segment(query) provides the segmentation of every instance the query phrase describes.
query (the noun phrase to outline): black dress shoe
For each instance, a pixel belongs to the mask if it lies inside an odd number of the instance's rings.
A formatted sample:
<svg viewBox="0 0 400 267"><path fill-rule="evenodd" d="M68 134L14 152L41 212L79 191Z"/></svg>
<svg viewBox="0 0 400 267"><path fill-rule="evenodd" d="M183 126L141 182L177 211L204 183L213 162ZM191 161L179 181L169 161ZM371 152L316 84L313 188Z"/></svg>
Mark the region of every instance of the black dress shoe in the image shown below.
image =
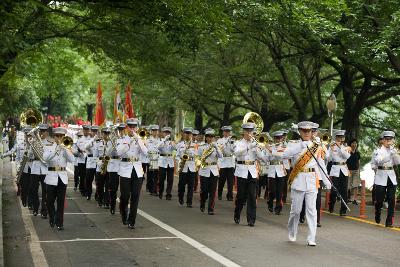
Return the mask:
<svg viewBox="0 0 400 267"><path fill-rule="evenodd" d="M49 223L51 228L54 228L55 224L54 222L51 222Z"/></svg>
<svg viewBox="0 0 400 267"><path fill-rule="evenodd" d="M162 199L163 197L163 195L161 194L157 196L160 198L158 199Z"/></svg>
<svg viewBox="0 0 400 267"><path fill-rule="evenodd" d="M249 222L248 225L248 226L253 227L254 227L254 223L253 222Z"/></svg>
<svg viewBox="0 0 400 267"><path fill-rule="evenodd" d="M381 221L381 219L379 215L375 215L375 221L378 225Z"/></svg>
<svg viewBox="0 0 400 267"><path fill-rule="evenodd" d="M41 218L43 219L47 219L47 215L43 214L41 214Z"/></svg>
<svg viewBox="0 0 400 267"><path fill-rule="evenodd" d="M329 213L333 213L333 208L330 207L329 209Z"/></svg>
<svg viewBox="0 0 400 267"><path fill-rule="evenodd" d="M135 229L135 225L130 223L128 225L129 230L130 229Z"/></svg>
<svg viewBox="0 0 400 267"><path fill-rule="evenodd" d="M275 211L275 215L280 215L281 213L281 211Z"/></svg>
<svg viewBox="0 0 400 267"><path fill-rule="evenodd" d="M393 225L391 224L385 224L385 227L392 228L393 228Z"/></svg>
<svg viewBox="0 0 400 267"><path fill-rule="evenodd" d="M305 218L300 218L299 221L300 223L304 223L305 222Z"/></svg>
<svg viewBox="0 0 400 267"><path fill-rule="evenodd" d="M167 200L172 200L172 196L168 196L167 194L166 199Z"/></svg>
<svg viewBox="0 0 400 267"><path fill-rule="evenodd" d="M57 226L57 228L59 231L64 230L64 227L62 226Z"/></svg>
<svg viewBox="0 0 400 267"><path fill-rule="evenodd" d="M113 216L115 213L115 208L110 208L110 212Z"/></svg>
<svg viewBox="0 0 400 267"><path fill-rule="evenodd" d="M92 198L90 196L86 196L86 198L88 201Z"/></svg>
<svg viewBox="0 0 400 267"><path fill-rule="evenodd" d="M73 187L75 188L72 190L77 191L77 187Z"/></svg>
<svg viewBox="0 0 400 267"><path fill-rule="evenodd" d="M342 213L341 211L340 216L344 217L348 215L346 213Z"/></svg>
<svg viewBox="0 0 400 267"><path fill-rule="evenodd" d="M33 213L33 216L37 216L38 214L37 210L36 212L35 210Z"/></svg>
<svg viewBox="0 0 400 267"><path fill-rule="evenodd" d="M204 207L200 207L200 211L203 212L205 211L205 208Z"/></svg>
<svg viewBox="0 0 400 267"><path fill-rule="evenodd" d="M240 218L234 217L234 222L237 224L241 223L240 222Z"/></svg>
<svg viewBox="0 0 400 267"><path fill-rule="evenodd" d="M26 203L22 202L23 207L26 207Z"/></svg>
<svg viewBox="0 0 400 267"><path fill-rule="evenodd" d="M318 221L317 226L317 227L321 227L322 226Z"/></svg>
<svg viewBox="0 0 400 267"><path fill-rule="evenodd" d="M269 210L272 214L273 212L273 208L272 207L268 207L268 212Z"/></svg>
<svg viewBox="0 0 400 267"><path fill-rule="evenodd" d="M208 215L214 215L214 211L208 211Z"/></svg>
<svg viewBox="0 0 400 267"><path fill-rule="evenodd" d="M183 200L179 200L179 204L182 205L184 204L184 201Z"/></svg>
<svg viewBox="0 0 400 267"><path fill-rule="evenodd" d="M28 207L29 210L33 210L33 207L31 206Z"/></svg>
<svg viewBox="0 0 400 267"><path fill-rule="evenodd" d="M222 200L222 196L218 196L218 200Z"/></svg>

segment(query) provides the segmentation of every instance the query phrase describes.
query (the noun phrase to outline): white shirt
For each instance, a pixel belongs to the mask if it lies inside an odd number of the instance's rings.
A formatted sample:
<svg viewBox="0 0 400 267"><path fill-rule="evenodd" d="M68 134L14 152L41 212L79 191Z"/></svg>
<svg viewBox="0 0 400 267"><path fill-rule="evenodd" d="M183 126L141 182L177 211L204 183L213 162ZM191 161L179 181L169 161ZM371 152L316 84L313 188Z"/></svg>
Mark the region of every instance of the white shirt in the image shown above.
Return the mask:
<svg viewBox="0 0 400 267"><path fill-rule="evenodd" d="M144 173L141 162L139 159L141 153L146 154L148 153L148 151L144 144L142 139L133 137L125 136L117 146L117 154L123 159L127 158L128 159L132 159L135 161L125 161L121 160L118 174L125 178L131 178L133 167L135 170L138 178L143 177Z"/></svg>
<svg viewBox="0 0 400 267"><path fill-rule="evenodd" d="M101 140L96 140L93 138L90 139L86 141L85 150L87 154L86 168L89 169L94 169L97 167L97 163L98 159L94 154L94 152L96 149L96 147L100 141Z"/></svg>
<svg viewBox="0 0 400 267"><path fill-rule="evenodd" d="M218 160L218 164L220 168L233 168L235 167L234 150L234 143L231 136L229 137L223 137L219 139L218 139L217 143L222 149L222 151L223 157Z"/></svg>
<svg viewBox="0 0 400 267"><path fill-rule="evenodd" d="M23 141L16 141L14 147L7 152L3 154L3 158L4 157L10 156L15 153L16 157L16 162L17 160L20 164L22 162L25 152L27 153L28 161L27 161L23 170L23 173L29 173L29 169L30 169L32 165L32 161L34 158L34 156L32 152L31 151L27 151L27 144Z"/></svg>
<svg viewBox="0 0 400 267"><path fill-rule="evenodd" d="M283 177L287 175L286 170L283 163L283 159L281 155L276 152L280 151L278 152L283 152L286 148L279 144L274 144L271 148L272 153L271 154L268 150L267 153L268 160L270 164L268 170L268 177L272 178L279 177Z"/></svg>
<svg viewBox="0 0 400 267"><path fill-rule="evenodd" d="M192 172L196 172L196 168L194 158L196 154L195 143L191 141L182 141L177 144L177 152L176 159L180 162L178 163L179 165L181 161L184 154L188 154L189 158L185 163L182 172L186 174L189 170Z"/></svg>
<svg viewBox="0 0 400 267"><path fill-rule="evenodd" d="M292 189L300 191L315 192L317 191L317 179L321 178L328 189L332 188L329 180L325 176L323 173L327 174L326 166L322 157L321 158L321 153L316 153L315 157L317 161L313 158L303 167L306 168L314 168L316 172L300 172L294 180L291 186ZM298 160L307 150L307 146L312 147L312 141L302 141L297 143L290 143L282 155L283 158L293 158L296 165Z"/></svg>
<svg viewBox="0 0 400 267"><path fill-rule="evenodd" d="M44 159L47 163L48 167L66 167L68 162L73 162L74 158L73 154L68 150L61 147L54 142L51 146L45 146L43 156ZM67 171L48 171L45 178L45 183L49 185L58 185L58 176L65 185L68 185L68 180Z"/></svg>
<svg viewBox="0 0 400 267"><path fill-rule="evenodd" d="M82 136L78 138L75 147L74 145L72 151L77 158L77 163L83 163L83 165L86 161L86 157L85 148L87 143L92 140L91 139L90 136Z"/></svg>
<svg viewBox="0 0 400 267"><path fill-rule="evenodd" d="M93 146L93 157L97 159L96 172L100 172L103 164L103 160L100 159L100 157L104 157L106 154L106 144L104 140L99 140L101 141L97 142L95 146Z"/></svg>
<svg viewBox="0 0 400 267"><path fill-rule="evenodd" d="M32 162L31 173L31 174L38 175L43 175L47 174L47 169L48 169L47 165L42 162L39 160L35 160ZM49 139L45 139L41 141L44 148L47 146L49 146L53 145L53 142L48 140Z"/></svg>
<svg viewBox="0 0 400 267"><path fill-rule="evenodd" d="M219 172L217 163L218 159L223 157L221 150L217 147L218 148L214 148L211 154L206 158L205 162L210 164L211 162L212 164L213 165L208 165L203 168L199 168L199 175L203 177L210 177L212 172L213 176L219 176ZM200 157L202 157L204 151L208 149L210 146L210 144L205 144L198 147L197 154ZM214 146L212 143L211 146Z"/></svg>
<svg viewBox="0 0 400 267"><path fill-rule="evenodd" d="M174 166L174 159L172 155L173 153L176 149L176 145L171 141L166 141L162 140L158 145L158 149L160 154L158 162L158 166L164 168L173 168ZM171 155L169 156L163 156L165 155Z"/></svg>
<svg viewBox="0 0 400 267"><path fill-rule="evenodd" d="M373 154L373 160L377 167L374 180L374 184L383 186L387 186L387 180L389 177L393 185L397 185L396 174L394 170L383 170L378 167L392 167L392 168L396 165L400 164L400 156L396 150L392 150L383 146L375 150Z"/></svg>
<svg viewBox="0 0 400 267"><path fill-rule="evenodd" d="M349 176L349 173L348 168L346 162L347 160L351 155L347 149L344 145L340 145L340 149L337 145L333 145L333 150L331 146L329 146L327 153L327 157L328 161L345 163L340 165L336 165L332 164L332 165L329 175L335 177L339 177L340 175L340 170L345 176Z"/></svg>
<svg viewBox="0 0 400 267"><path fill-rule="evenodd" d="M253 143L244 139L242 139L236 142L234 151L237 161L236 167L234 175L238 177L247 179L249 171L252 178L257 178L258 175L255 162L258 158L266 163L268 161L265 153ZM240 161L254 161L254 164L249 165L243 164L239 164Z"/></svg>
<svg viewBox="0 0 400 267"><path fill-rule="evenodd" d="M146 145L148 149L148 154L149 164L149 169L154 170L154 169L158 169L159 154L159 150L158 148L161 142L159 138L155 138L152 136L150 136L147 140Z"/></svg>
<svg viewBox="0 0 400 267"><path fill-rule="evenodd" d="M123 137L119 137L121 138L117 138L115 142L115 147L113 147L112 142L109 140L106 145L106 156L108 156L111 158L110 159L107 166L107 172L119 172L119 168L121 160L117 153L116 147L123 142Z"/></svg>

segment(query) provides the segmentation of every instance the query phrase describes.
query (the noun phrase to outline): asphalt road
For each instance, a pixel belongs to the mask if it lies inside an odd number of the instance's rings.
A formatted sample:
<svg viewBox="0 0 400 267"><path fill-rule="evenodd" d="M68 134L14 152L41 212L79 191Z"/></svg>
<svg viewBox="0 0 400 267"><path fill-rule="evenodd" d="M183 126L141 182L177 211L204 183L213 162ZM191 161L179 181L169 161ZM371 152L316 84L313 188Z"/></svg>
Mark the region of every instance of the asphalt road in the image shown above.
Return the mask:
<svg viewBox="0 0 400 267"><path fill-rule="evenodd" d="M12 179L6 177L3 181L3 217L5 266L93 266L231 266L322 266L398 266L400 261L400 228L389 229L372 224L327 214L323 214L322 222L323 226L317 230L317 247L306 247L307 224L300 225L299 234L295 243L289 242L287 236L287 225L289 205L285 205L282 215L273 215L265 210L265 200L261 199L258 203L256 227L248 227L243 212L241 225L236 225L233 221L233 203L224 200L216 202L216 214L212 216L199 211L199 194L195 193L193 209L180 206L177 200L175 179L174 196L172 201L161 200L148 194L143 189L139 205L140 210L137 220L135 230L130 230L122 224L119 214L110 215L109 210L98 208L94 200L88 201L68 186L67 195L67 205L64 223L65 231L50 228L48 221L31 215L27 209L22 207L15 194L15 189ZM396 227L399 222L399 215L396 215Z"/></svg>

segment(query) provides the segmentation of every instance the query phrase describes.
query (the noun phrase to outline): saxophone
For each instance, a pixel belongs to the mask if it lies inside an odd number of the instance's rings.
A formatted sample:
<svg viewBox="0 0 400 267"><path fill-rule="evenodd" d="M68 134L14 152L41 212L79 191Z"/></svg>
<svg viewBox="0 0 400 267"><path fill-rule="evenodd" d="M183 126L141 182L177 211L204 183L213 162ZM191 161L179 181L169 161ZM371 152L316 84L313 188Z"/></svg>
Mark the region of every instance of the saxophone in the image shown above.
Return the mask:
<svg viewBox="0 0 400 267"><path fill-rule="evenodd" d="M207 166L206 159L213 153L215 148L214 146L210 144L209 147L204 150L200 158L200 161L199 159L200 165L199 163L200 168L205 168Z"/></svg>
<svg viewBox="0 0 400 267"><path fill-rule="evenodd" d="M107 171L108 164L110 160L110 156L106 156L105 153L107 142L107 141L105 138L104 141L103 141L105 145L104 146L103 156L102 163L100 170L100 174L103 175L105 175Z"/></svg>
<svg viewBox="0 0 400 267"><path fill-rule="evenodd" d="M187 153L188 149L190 148L191 142L190 140L184 151L183 155L179 164L179 172L182 172L186 162L189 158L188 154Z"/></svg>

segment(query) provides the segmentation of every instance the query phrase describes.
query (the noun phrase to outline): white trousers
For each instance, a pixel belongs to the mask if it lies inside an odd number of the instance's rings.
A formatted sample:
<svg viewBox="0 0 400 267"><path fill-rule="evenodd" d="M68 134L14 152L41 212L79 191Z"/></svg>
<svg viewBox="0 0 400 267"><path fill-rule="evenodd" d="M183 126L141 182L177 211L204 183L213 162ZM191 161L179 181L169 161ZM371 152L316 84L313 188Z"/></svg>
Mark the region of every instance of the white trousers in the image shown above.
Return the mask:
<svg viewBox="0 0 400 267"><path fill-rule="evenodd" d="M316 233L317 225L317 216L316 203L317 191L313 192L300 191L292 189L291 192L291 198L292 200L290 214L288 224L288 230L290 236L296 237L298 230L298 226L303 203L304 198L305 199L306 209L306 218L309 231L307 241L315 242Z"/></svg>

